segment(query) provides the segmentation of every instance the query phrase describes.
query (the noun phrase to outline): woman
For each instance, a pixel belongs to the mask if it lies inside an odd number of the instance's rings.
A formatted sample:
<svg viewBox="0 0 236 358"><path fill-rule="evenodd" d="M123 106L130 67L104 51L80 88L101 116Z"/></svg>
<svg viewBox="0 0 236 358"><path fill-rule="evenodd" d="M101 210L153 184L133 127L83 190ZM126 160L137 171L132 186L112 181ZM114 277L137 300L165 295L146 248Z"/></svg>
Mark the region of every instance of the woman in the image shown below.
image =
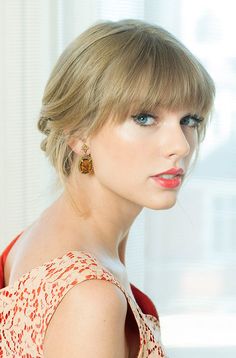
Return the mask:
<svg viewBox="0 0 236 358"><path fill-rule="evenodd" d="M195 57L176 39L162 28L137 20L124 20L116 22L101 22L91 27L72 42L61 55L46 86L38 128L46 136L42 143L42 147L56 171L63 190L59 197L28 227L11 242L2 255L2 287L0 291L1 351L2 356L41 357L94 357L98 358L147 357L167 357L161 343L159 318L153 302L142 292L129 282L125 262L125 251L130 227L143 207L159 210L171 208L175 204L178 192L187 174L194 152L196 160L200 142L203 140L214 97L214 84L207 72Z"/></svg>

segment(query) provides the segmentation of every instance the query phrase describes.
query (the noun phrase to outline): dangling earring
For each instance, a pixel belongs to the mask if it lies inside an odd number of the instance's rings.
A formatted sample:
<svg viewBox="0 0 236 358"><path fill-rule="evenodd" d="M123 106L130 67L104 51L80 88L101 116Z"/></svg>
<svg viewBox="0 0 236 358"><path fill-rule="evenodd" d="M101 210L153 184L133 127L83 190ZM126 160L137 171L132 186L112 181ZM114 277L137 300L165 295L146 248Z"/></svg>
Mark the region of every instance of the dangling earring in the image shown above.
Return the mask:
<svg viewBox="0 0 236 358"><path fill-rule="evenodd" d="M89 147L84 143L82 147L82 151L83 150L85 154L80 158L79 165L79 169L81 173L86 174L90 174L94 173L93 166L92 157L91 159L91 154L86 154Z"/></svg>

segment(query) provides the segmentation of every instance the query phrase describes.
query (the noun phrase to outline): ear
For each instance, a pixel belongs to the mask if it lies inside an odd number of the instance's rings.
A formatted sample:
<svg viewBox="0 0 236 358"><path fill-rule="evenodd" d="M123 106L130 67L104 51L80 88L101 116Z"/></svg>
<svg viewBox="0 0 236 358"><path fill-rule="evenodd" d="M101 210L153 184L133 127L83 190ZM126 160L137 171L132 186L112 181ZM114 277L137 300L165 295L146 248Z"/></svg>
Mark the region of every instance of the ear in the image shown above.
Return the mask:
<svg viewBox="0 0 236 358"><path fill-rule="evenodd" d="M83 146L83 141L77 137L71 137L67 142L68 145L75 153L79 154L81 150L82 144Z"/></svg>
<svg viewBox="0 0 236 358"><path fill-rule="evenodd" d="M68 139L67 143L68 145L75 153L80 154L81 154L81 149L84 143L86 143L89 147L89 139L83 138L78 138L78 136L72 136Z"/></svg>

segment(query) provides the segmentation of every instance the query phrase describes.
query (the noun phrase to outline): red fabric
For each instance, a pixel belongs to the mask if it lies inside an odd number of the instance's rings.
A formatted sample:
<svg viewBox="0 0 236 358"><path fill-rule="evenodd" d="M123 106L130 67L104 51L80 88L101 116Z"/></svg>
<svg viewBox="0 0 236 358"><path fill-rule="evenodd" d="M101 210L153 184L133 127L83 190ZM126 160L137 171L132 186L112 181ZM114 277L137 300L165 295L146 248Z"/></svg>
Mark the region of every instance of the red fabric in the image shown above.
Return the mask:
<svg viewBox="0 0 236 358"><path fill-rule="evenodd" d="M156 308L154 304L148 296L131 283L131 288L134 296L137 303L141 309L143 313L148 314L150 314L154 316L159 320L159 317Z"/></svg>
<svg viewBox="0 0 236 358"><path fill-rule="evenodd" d="M130 286L136 301L143 313L148 314L155 316L159 321L159 317L156 309L155 306L149 297L135 286L131 283ZM13 239L4 250L0 256L0 289L4 287L4 268L7 256L9 252L17 240L21 235L23 231Z"/></svg>
<svg viewBox="0 0 236 358"><path fill-rule="evenodd" d="M11 241L1 254L0 257L0 289L4 287L4 268L7 256L9 252L17 240L23 232L20 233L20 234Z"/></svg>

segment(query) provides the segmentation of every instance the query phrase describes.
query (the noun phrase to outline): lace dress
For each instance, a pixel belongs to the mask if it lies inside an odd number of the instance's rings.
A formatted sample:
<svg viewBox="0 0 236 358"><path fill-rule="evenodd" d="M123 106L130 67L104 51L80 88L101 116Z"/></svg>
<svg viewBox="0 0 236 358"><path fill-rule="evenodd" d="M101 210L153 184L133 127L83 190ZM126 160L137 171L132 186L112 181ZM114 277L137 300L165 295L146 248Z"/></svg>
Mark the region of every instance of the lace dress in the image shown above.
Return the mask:
<svg viewBox="0 0 236 358"><path fill-rule="evenodd" d="M21 234L19 234L6 248L0 256L0 358L8 357L13 358L19 357L26 358L39 358L43 357L43 344L46 331L50 321L56 309L68 291L81 282L88 280L95 279L106 280L118 286L125 296L135 318L139 332L139 352L137 358L156 357L168 358L161 343L159 316L153 303L149 297L132 284L130 285L135 301L121 284L116 279L113 274L100 264L94 256L87 252L83 251L72 251L66 252L63 256L55 258L33 269L26 273L11 285L5 287L4 282L4 266L6 259L8 253Z"/></svg>

